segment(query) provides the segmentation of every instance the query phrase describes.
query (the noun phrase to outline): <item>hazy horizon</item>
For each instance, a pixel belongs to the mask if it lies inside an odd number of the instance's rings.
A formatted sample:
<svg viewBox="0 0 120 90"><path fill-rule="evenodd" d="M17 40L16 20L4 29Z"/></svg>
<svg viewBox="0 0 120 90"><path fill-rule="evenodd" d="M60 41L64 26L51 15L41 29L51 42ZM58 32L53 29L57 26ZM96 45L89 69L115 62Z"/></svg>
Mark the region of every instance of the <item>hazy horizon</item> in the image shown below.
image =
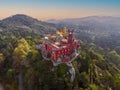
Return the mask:
<svg viewBox="0 0 120 90"><path fill-rule="evenodd" d="M40 20L58 19L73 18L78 18L90 16L115 16L119 17L120 15L119 8L120 10L120 0L87 0L50 0L41 0L37 1L31 0L27 1L29 0L24 1L26 0L15 1L17 0L0 0L0 9L1 13L0 15L0 19L3 19L12 15L19 14L23 14L31 16Z"/></svg>

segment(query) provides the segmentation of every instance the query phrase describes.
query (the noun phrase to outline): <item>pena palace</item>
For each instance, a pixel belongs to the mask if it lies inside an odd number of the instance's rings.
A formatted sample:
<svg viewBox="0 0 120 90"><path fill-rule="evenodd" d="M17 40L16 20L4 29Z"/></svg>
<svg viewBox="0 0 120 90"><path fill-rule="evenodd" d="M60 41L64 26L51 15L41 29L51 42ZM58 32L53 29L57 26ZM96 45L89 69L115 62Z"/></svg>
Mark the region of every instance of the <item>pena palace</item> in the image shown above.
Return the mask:
<svg viewBox="0 0 120 90"><path fill-rule="evenodd" d="M52 61L54 66L56 66L61 63L71 63L71 61L75 59L78 55L79 45L78 41L75 39L74 35L74 31L73 29L69 30L66 30L65 26L64 28L63 28L56 30L56 34L51 35L47 35L45 36L42 44L41 43L41 47L42 57L46 60L50 60Z"/></svg>

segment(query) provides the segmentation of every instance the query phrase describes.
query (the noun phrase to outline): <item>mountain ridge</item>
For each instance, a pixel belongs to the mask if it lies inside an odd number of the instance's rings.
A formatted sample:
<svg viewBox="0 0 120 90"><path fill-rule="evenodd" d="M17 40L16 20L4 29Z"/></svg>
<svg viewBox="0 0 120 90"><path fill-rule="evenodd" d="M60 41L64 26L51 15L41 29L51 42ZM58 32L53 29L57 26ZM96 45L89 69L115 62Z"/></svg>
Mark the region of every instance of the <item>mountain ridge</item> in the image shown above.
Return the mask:
<svg viewBox="0 0 120 90"><path fill-rule="evenodd" d="M91 19L100 19L105 18L110 19L111 18L116 19L120 19L120 16L88 16L84 17L76 18L71 18L59 19L60 20L54 19L50 19L45 22L52 22L50 23L55 22L68 21L73 20L77 20L78 22L78 20Z"/></svg>
<svg viewBox="0 0 120 90"><path fill-rule="evenodd" d="M41 35L47 33L51 32L49 33L55 32L56 26L55 28L55 24L48 23L43 21L41 21L35 18L33 18L29 16L22 14L17 14L12 16L11 16L4 19L0 21L0 30L3 31L9 31L13 33L13 34L16 33L17 30L17 33L22 31L24 32L28 32L30 34L34 33L38 35Z"/></svg>

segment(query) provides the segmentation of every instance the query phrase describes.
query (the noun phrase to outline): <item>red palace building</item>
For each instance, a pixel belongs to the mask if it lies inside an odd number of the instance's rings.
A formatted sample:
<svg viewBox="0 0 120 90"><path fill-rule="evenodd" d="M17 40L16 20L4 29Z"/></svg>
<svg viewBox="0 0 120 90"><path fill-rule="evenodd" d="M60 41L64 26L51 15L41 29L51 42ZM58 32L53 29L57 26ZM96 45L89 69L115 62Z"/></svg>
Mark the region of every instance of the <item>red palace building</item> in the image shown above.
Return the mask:
<svg viewBox="0 0 120 90"><path fill-rule="evenodd" d="M75 59L78 55L79 44L77 40L74 38L74 33L73 35L74 30L68 30L68 33L66 38L63 38L62 36L62 38L58 35L55 36L54 40L50 40L52 39L50 37L46 37L45 36L44 41L41 47L42 55L45 60L50 60L52 61L54 66L55 66L61 63L67 63L65 64L70 63L71 63L71 61Z"/></svg>

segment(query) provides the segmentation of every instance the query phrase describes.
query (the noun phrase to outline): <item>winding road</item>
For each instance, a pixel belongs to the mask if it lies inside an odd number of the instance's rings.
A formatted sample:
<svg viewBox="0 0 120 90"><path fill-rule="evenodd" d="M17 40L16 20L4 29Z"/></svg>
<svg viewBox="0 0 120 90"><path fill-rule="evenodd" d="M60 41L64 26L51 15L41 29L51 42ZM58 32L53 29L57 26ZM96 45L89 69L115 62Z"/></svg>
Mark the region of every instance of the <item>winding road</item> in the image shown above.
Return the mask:
<svg viewBox="0 0 120 90"><path fill-rule="evenodd" d="M71 77L70 81L73 82L75 78L75 70L72 64L73 63L67 63L67 66L71 67L69 70L70 75L71 73Z"/></svg>

